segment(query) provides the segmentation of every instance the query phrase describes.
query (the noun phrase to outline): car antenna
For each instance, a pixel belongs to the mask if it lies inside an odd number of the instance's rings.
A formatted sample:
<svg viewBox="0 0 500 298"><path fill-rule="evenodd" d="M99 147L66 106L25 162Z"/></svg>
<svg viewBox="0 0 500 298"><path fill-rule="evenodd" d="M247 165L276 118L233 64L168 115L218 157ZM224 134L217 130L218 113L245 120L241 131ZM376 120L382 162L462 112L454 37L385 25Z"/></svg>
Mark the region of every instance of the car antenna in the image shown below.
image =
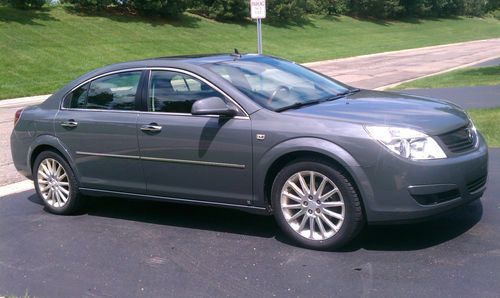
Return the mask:
<svg viewBox="0 0 500 298"><path fill-rule="evenodd" d="M242 55L240 54L237 48L234 48L234 52L230 55L233 57L235 57L235 60L239 58L241 58Z"/></svg>

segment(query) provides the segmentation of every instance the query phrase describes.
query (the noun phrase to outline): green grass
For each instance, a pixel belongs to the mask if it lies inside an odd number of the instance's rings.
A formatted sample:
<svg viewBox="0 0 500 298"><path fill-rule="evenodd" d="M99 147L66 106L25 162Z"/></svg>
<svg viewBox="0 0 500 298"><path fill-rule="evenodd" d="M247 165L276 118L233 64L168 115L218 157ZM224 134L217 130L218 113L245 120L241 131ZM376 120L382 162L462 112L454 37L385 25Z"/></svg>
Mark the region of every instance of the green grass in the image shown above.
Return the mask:
<svg viewBox="0 0 500 298"><path fill-rule="evenodd" d="M0 6L0 98L6 98L51 93L77 76L97 67L120 61L170 55L200 53L229 52L236 47L242 52L256 52L256 31L253 23L235 24L221 23L187 14L176 21L167 22L159 19L124 16L99 17L70 13L63 7L51 8L43 12L22 11ZM466 18L422 20L409 20L405 22L380 22L362 21L347 17L330 18L312 17L310 22L301 26L284 26L280 27L264 25L263 30L264 52L301 62L313 61L410 48L487 38L500 37L500 21L493 18Z"/></svg>
<svg viewBox="0 0 500 298"><path fill-rule="evenodd" d="M491 66L493 67L470 68L457 70L438 75L431 76L406 83L397 86L392 89L403 89L426 88L443 88L447 87L470 86L495 85L500 85L500 66Z"/></svg>
<svg viewBox="0 0 500 298"><path fill-rule="evenodd" d="M496 108L492 109L473 109L468 111L472 118L477 128L485 137L487 141L489 147L500 147L500 108Z"/></svg>

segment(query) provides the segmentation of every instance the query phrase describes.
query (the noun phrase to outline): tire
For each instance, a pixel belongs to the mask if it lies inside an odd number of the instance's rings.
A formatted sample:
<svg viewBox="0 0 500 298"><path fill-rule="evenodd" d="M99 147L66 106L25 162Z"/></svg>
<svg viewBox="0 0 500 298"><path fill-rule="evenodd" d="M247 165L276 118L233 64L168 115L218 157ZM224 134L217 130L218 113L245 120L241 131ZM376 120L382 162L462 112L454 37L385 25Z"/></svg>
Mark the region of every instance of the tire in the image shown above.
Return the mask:
<svg viewBox="0 0 500 298"><path fill-rule="evenodd" d="M364 218L361 203L353 184L343 171L323 160L300 160L289 163L276 175L271 192L271 202L277 223L284 233L296 243L303 247L321 250L333 250L341 248L357 236L364 224ZM310 186L314 180L314 187Z"/></svg>
<svg viewBox="0 0 500 298"><path fill-rule="evenodd" d="M71 167L59 154L53 151L43 151L36 157L33 168L34 183L37 194L43 202L48 211L55 214L64 215L72 214L79 210L83 204L83 200L79 192L78 182Z"/></svg>

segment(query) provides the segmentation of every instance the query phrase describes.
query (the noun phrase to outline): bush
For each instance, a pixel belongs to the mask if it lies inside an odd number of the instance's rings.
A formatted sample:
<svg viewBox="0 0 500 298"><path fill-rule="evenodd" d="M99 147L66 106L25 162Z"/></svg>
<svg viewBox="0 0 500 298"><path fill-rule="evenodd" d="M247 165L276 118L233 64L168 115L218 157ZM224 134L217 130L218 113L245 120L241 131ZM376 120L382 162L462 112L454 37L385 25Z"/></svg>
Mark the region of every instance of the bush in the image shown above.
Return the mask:
<svg viewBox="0 0 500 298"><path fill-rule="evenodd" d="M349 0L310 0L306 2L306 7L305 9L307 13L317 14L336 15L345 14L349 12Z"/></svg>
<svg viewBox="0 0 500 298"><path fill-rule="evenodd" d="M429 16L432 9L432 5L429 0L401 0L401 3L405 10L404 14L405 16L414 17L422 17Z"/></svg>
<svg viewBox="0 0 500 298"><path fill-rule="evenodd" d="M483 16L487 9L488 1L482 0L465 0L467 1L463 1L463 14L467 16Z"/></svg>
<svg viewBox="0 0 500 298"><path fill-rule="evenodd" d="M187 9L189 1L187 0L67 0L64 2L69 2L79 9L90 10L99 10L110 7L119 7L134 10L147 15L157 15L170 16L179 14L183 12Z"/></svg>
<svg viewBox="0 0 500 298"><path fill-rule="evenodd" d="M192 4L192 12L201 15L205 17L214 19L219 20L228 20L235 21L242 20L249 16L249 1L245 0L198 0Z"/></svg>
<svg viewBox="0 0 500 298"><path fill-rule="evenodd" d="M294 23L303 21L305 19L306 9L306 0L266 0L266 14L269 21L274 23L281 22L287 23L294 22Z"/></svg>
<svg viewBox="0 0 500 298"><path fill-rule="evenodd" d="M0 3L3 3L8 4L14 7L24 9L38 9L42 7L46 2L46 0L3 0L5 1L0 1Z"/></svg>
<svg viewBox="0 0 500 298"><path fill-rule="evenodd" d="M130 0L126 2L124 0L124 4L127 4L134 9L143 14L150 15L154 15L171 16L180 14L185 11L188 7L189 2L186 0Z"/></svg>
<svg viewBox="0 0 500 298"><path fill-rule="evenodd" d="M72 4L79 9L85 9L96 10L108 7L110 5L115 3L115 1L113 0L68 0L64 2L67 2Z"/></svg>
<svg viewBox="0 0 500 298"><path fill-rule="evenodd" d="M401 15L404 11L404 6L401 5L399 0L351 0L349 4L350 14L360 17L388 18L393 18Z"/></svg>

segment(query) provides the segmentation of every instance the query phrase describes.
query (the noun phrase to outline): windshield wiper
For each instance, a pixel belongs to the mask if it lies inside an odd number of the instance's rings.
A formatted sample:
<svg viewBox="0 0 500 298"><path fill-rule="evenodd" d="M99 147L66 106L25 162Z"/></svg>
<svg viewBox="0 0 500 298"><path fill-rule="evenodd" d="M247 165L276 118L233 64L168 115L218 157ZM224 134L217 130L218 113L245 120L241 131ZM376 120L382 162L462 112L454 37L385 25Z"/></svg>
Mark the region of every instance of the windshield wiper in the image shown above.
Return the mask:
<svg viewBox="0 0 500 298"><path fill-rule="evenodd" d="M320 100L314 100L303 102L296 102L291 105L275 109L276 112L280 112L291 109L294 109L309 105L317 104L322 102L334 100L357 92L361 90L357 88L352 88L354 89L349 89L343 92L337 94L333 96L326 99Z"/></svg>
<svg viewBox="0 0 500 298"><path fill-rule="evenodd" d="M310 100L312 101L300 102L296 102L291 105L275 109L275 112L280 112L291 109L296 109L305 106L310 105L317 104L321 102L320 100Z"/></svg>
<svg viewBox="0 0 500 298"><path fill-rule="evenodd" d="M360 89L356 88L352 88L354 89L349 89L343 92L338 93L333 96L326 99L326 101L329 101L341 98L342 97L355 93L360 91Z"/></svg>

